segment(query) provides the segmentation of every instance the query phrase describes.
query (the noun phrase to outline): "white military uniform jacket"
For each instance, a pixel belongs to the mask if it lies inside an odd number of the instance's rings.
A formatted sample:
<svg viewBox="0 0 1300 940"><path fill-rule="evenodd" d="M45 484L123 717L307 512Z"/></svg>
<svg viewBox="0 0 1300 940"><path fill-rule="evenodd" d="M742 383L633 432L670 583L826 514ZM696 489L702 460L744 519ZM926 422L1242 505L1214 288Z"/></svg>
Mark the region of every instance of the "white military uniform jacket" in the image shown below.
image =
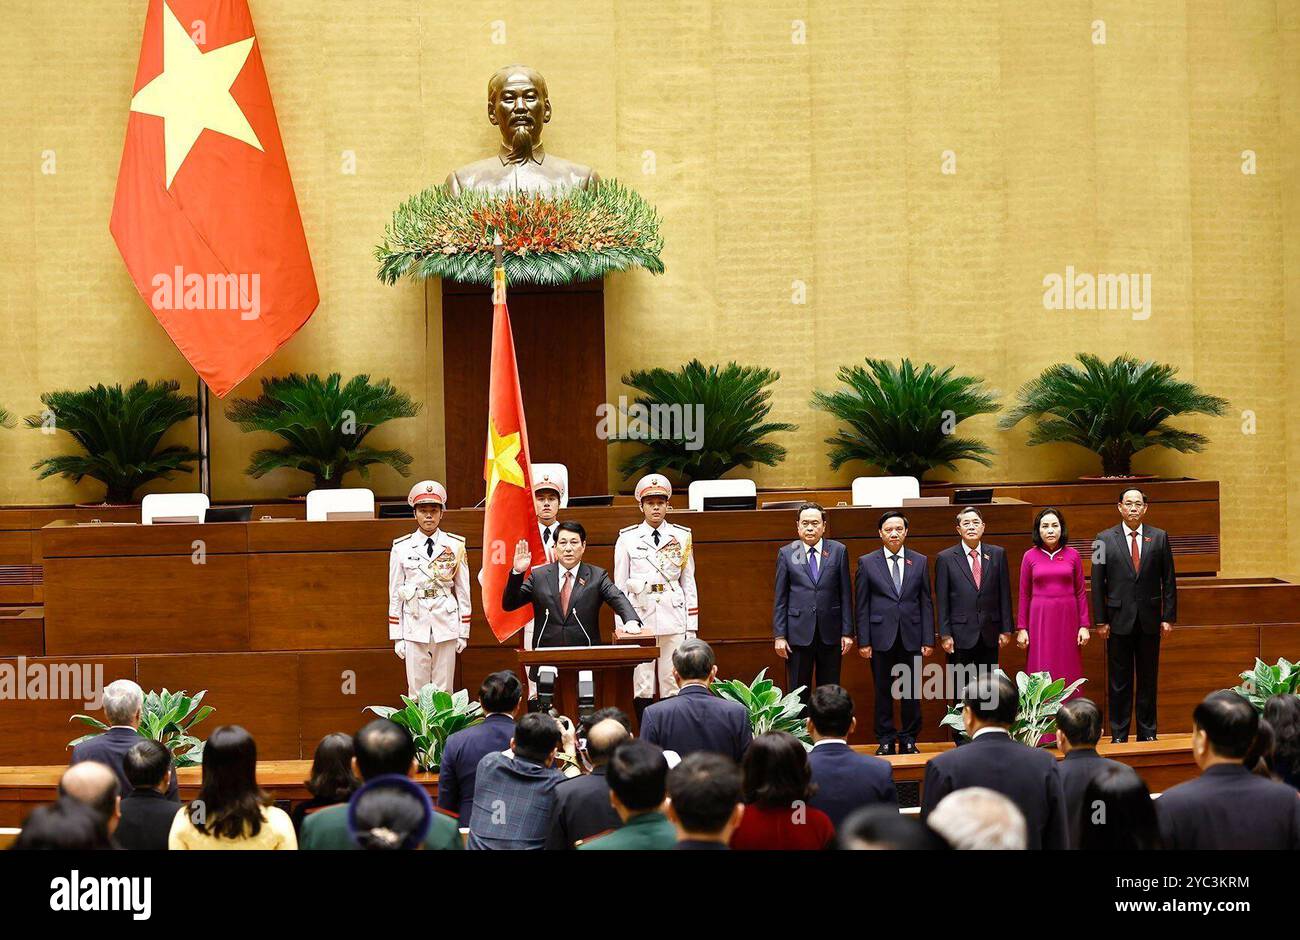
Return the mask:
<svg viewBox="0 0 1300 940"><path fill-rule="evenodd" d="M698 632L698 603L691 529L664 520L659 527L660 541L657 547L653 539L654 529L645 522L622 529L615 546L614 584L625 593L640 616L642 627L657 636ZM616 626L623 622L616 617Z"/></svg>
<svg viewBox="0 0 1300 940"><path fill-rule="evenodd" d="M437 643L469 636L471 612L470 583L464 538L438 529L434 534L432 559L427 552L427 536L418 529L415 533L394 540L390 555L389 588L389 639Z"/></svg>

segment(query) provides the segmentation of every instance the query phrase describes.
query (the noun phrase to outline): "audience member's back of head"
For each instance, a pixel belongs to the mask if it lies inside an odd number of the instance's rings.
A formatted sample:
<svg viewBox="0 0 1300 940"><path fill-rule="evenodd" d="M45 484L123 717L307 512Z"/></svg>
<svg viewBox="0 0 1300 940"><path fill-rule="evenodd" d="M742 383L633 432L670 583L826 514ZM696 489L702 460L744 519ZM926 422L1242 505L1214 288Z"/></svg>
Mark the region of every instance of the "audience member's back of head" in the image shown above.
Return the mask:
<svg viewBox="0 0 1300 940"><path fill-rule="evenodd" d="M687 756L668 773L667 785L673 811L683 828L692 833L719 834L725 829L742 796L742 777L739 769L733 761L722 755L706 752L696 752Z"/></svg>
<svg viewBox="0 0 1300 940"><path fill-rule="evenodd" d="M1058 729L1072 747L1092 748L1098 744L1102 731L1102 719L1100 710L1094 702L1085 698L1077 698L1063 704L1059 709L1056 716Z"/></svg>
<svg viewBox="0 0 1300 940"><path fill-rule="evenodd" d="M559 725L550 715L538 712L526 715L517 722L514 731L514 752L517 758L537 764L543 764L560 745L562 737Z"/></svg>
<svg viewBox="0 0 1300 940"><path fill-rule="evenodd" d="M105 686L102 696L103 707L109 724L113 726L128 726L142 710L144 697L141 687L130 679L118 679Z"/></svg>
<svg viewBox="0 0 1300 940"><path fill-rule="evenodd" d="M1244 760L1254 743L1259 726L1259 716L1248 700L1232 691L1220 691L1208 695L1196 707L1193 714L1194 727L1206 735L1211 750L1219 757L1240 760Z"/></svg>
<svg viewBox="0 0 1300 940"><path fill-rule="evenodd" d="M631 735L634 731L630 717L622 709L608 705L579 718L579 726L583 735L586 736L597 724L607 719L612 719L624 727Z"/></svg>
<svg viewBox="0 0 1300 940"><path fill-rule="evenodd" d="M869 806L857 810L845 819L838 830L836 848L848 850L946 850L951 848L944 839L918 819L901 815L895 808L883 806Z"/></svg>
<svg viewBox="0 0 1300 940"><path fill-rule="evenodd" d="M1154 803L1146 784L1133 769L1125 765L1106 767L1092 777L1085 789L1078 822L1079 848L1085 850L1146 850L1161 848L1158 824Z"/></svg>
<svg viewBox="0 0 1300 940"><path fill-rule="evenodd" d="M1296 785L1300 774L1300 695L1284 694L1271 697L1265 704L1263 717L1273 731L1274 743L1270 764L1274 772Z"/></svg>
<svg viewBox="0 0 1300 940"><path fill-rule="evenodd" d="M1008 726L1014 723L1018 712L1019 702L1017 688L1005 674L998 672L983 674L966 686L962 697L965 704L979 721L990 724Z"/></svg>
<svg viewBox="0 0 1300 940"><path fill-rule="evenodd" d="M13 846L13 850L53 850L57 851L100 850L113 848L108 831L106 818L100 813L71 797L61 796L56 802L37 808L27 817Z"/></svg>
<svg viewBox="0 0 1300 940"><path fill-rule="evenodd" d="M204 745L201 788L197 802L203 807L203 813L194 812L192 803L189 813L194 827L205 834L232 839L256 836L261 830L263 809L274 802L256 783L257 750L255 740L242 726L226 725L213 730Z"/></svg>
<svg viewBox="0 0 1300 940"><path fill-rule="evenodd" d="M515 673L510 670L503 670L487 675L480 688L480 704L485 714L505 713L512 714L516 709L522 696L522 685Z"/></svg>
<svg viewBox="0 0 1300 940"><path fill-rule="evenodd" d="M1275 735L1272 727L1266 719L1261 718L1258 723L1256 733L1248 750L1243 760L1244 766L1255 774L1272 779L1272 757L1275 745Z"/></svg>
<svg viewBox="0 0 1300 940"><path fill-rule="evenodd" d="M315 748L310 777L307 782L307 789L316 799L345 802L360 785L353 773L352 762L355 755L353 736L337 732L326 735Z"/></svg>
<svg viewBox="0 0 1300 940"><path fill-rule="evenodd" d="M615 718L606 718L592 726L587 736L586 752L593 766L601 766L606 764L615 748L631 737L629 730Z"/></svg>
<svg viewBox="0 0 1300 940"><path fill-rule="evenodd" d="M946 795L928 816L926 822L956 850L1024 850L1027 845L1027 824L1021 811L1005 796L990 789L981 787L970 787L957 790Z"/></svg>
<svg viewBox="0 0 1300 940"><path fill-rule="evenodd" d="M769 807L789 807L792 803L809 799L815 792L815 787L811 782L811 769L804 746L787 732L771 731L754 738L744 755L742 765L742 790L744 802Z"/></svg>
<svg viewBox="0 0 1300 940"><path fill-rule="evenodd" d="M662 805L666 795L668 765L661 748L647 741L632 739L625 740L614 749L607 766L606 778L611 790L627 810L636 813L652 810Z"/></svg>
<svg viewBox="0 0 1300 940"><path fill-rule="evenodd" d="M102 816L107 822L116 815L121 786L116 775L107 765L92 761L85 761L68 767L60 779L59 795L74 800L86 806Z"/></svg>
<svg viewBox="0 0 1300 940"><path fill-rule="evenodd" d="M416 753L414 741L405 729L388 719L381 718L369 722L354 735L353 744L358 770L363 780L367 781L379 776L393 774L405 776L410 774Z"/></svg>
<svg viewBox="0 0 1300 940"><path fill-rule="evenodd" d="M854 708L852 698L846 690L838 685L824 685L815 689L809 697L808 716L819 735L832 738L845 738L849 733L854 717Z"/></svg>
<svg viewBox="0 0 1300 940"><path fill-rule="evenodd" d="M684 641L672 656L673 667L683 680L703 680L709 678L716 663L716 657L710 645L699 638Z"/></svg>
<svg viewBox="0 0 1300 940"><path fill-rule="evenodd" d="M422 846L429 829L433 809L426 793L416 784L404 776L392 775L372 781L355 794L349 807L351 828L354 840L361 849L385 851L418 849Z"/></svg>
<svg viewBox="0 0 1300 940"><path fill-rule="evenodd" d="M135 790L157 790L167 778L171 765L171 758L168 749L158 741L142 738L139 742L135 743L123 758L123 770L125 777Z"/></svg>

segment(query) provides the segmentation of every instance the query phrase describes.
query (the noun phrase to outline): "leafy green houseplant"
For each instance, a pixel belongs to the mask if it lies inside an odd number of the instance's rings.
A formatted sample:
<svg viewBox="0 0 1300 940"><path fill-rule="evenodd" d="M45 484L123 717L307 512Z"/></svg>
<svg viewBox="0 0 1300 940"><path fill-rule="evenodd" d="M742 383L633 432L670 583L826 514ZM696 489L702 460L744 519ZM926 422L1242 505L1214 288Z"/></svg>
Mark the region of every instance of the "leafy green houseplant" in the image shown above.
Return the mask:
<svg viewBox="0 0 1300 940"><path fill-rule="evenodd" d="M1028 417L1036 422L1027 442L1031 445L1071 443L1099 455L1104 477L1131 476L1133 455L1154 445L1188 453L1200 453L1209 440L1203 435L1167 426L1168 419L1190 414L1223 415L1229 401L1203 393L1195 384L1176 380L1176 367L1123 355L1107 362L1092 354L1081 353L1076 356L1081 368L1068 363L1053 365L1018 390L1018 404L1001 419L1000 426L1007 430Z"/></svg>
<svg viewBox="0 0 1300 940"><path fill-rule="evenodd" d="M466 689L449 694L431 683L421 688L415 698L404 695L400 696L404 706L400 709L384 706L367 706L367 710L382 718L386 718L405 728L411 735L415 743L417 763L423 771L436 771L440 765L442 754L447 740L453 733L481 722L484 716L479 702L470 702Z"/></svg>
<svg viewBox="0 0 1300 940"><path fill-rule="evenodd" d="M1053 679L1048 672L1025 673L1018 672L1015 681L1018 693L1018 710L1016 720L1009 730L1011 738L1032 747L1037 747L1045 736L1055 735L1057 728L1055 715L1066 699L1087 680L1080 678L1067 686L1064 679ZM962 704L949 706L946 716L940 721L940 726L953 729L966 737ZM999 669L998 674L1006 675Z"/></svg>
<svg viewBox="0 0 1300 940"><path fill-rule="evenodd" d="M192 472L192 463L201 456L189 447L176 445L160 448L161 438L176 424L198 414L196 397L179 394L178 381L148 382L142 379L128 387L99 385L83 390L50 391L41 396L45 412L26 417L25 426L51 433L57 429L69 433L85 453L43 458L31 468L39 471L38 480L58 474L77 483L87 476L105 484L105 500L110 503L130 503L139 488L154 479L170 479L175 472Z"/></svg>
<svg viewBox="0 0 1300 940"><path fill-rule="evenodd" d="M391 285L407 274L414 278L437 278L485 285L492 282L494 238L501 237L506 278L510 284L556 285L601 278L605 273L639 266L655 275L663 272L663 243L656 211L633 190L614 180L604 180L550 196L537 193L500 194L470 190L453 195L446 185L434 186L416 195L397 209L380 245L375 248L379 279Z"/></svg>
<svg viewBox="0 0 1300 940"><path fill-rule="evenodd" d="M953 365L943 369L927 362L918 368L906 357L900 364L868 358L865 365L843 366L836 376L846 387L832 392L814 391L811 405L832 415L844 424L826 443L832 446L828 454L832 469L837 470L846 462L859 461L881 468L887 475L912 476L920 480L937 465L956 470L956 461L969 460L988 466L993 449L979 440L955 435L956 426L970 417L997 411L996 393L984 390L982 378L955 374Z"/></svg>
<svg viewBox="0 0 1300 940"><path fill-rule="evenodd" d="M660 368L634 371L622 377L623 383L639 391L626 416L606 416L606 423L617 419L621 426L605 430L609 444L633 440L645 447L624 461L619 468L625 479L649 472L671 472L688 481L717 478L738 466L776 465L786 457L786 448L765 439L772 434L796 429L797 425L766 421L772 407L769 387L781 377L775 370L736 364L706 366L696 358L675 370Z"/></svg>
<svg viewBox="0 0 1300 940"><path fill-rule="evenodd" d="M191 697L184 691L170 692L164 688L161 692L149 691L144 697L140 724L136 732L143 737L160 742L171 751L176 768L201 765L203 753L203 742L193 734L193 728L215 711L211 706L201 705L206 689ZM69 720L78 720L98 730L69 742L68 749L109 730L109 726L95 718L81 714L75 714Z"/></svg>
<svg viewBox="0 0 1300 940"><path fill-rule="evenodd" d="M1300 695L1300 663L1293 663L1284 658L1279 658L1275 665L1269 665L1256 657L1254 669L1239 673L1242 683L1232 690L1248 700L1258 712L1262 713L1268 700L1275 695Z"/></svg>
<svg viewBox="0 0 1300 940"><path fill-rule="evenodd" d="M765 667L750 684L735 679L714 681L709 688L715 696L737 702L745 706L748 711L752 734L756 736L771 731L787 731L807 746L811 746L811 739L807 731L803 713L803 706L799 696L803 690L802 686L785 695L770 679L766 679Z"/></svg>
<svg viewBox="0 0 1300 940"><path fill-rule="evenodd" d="M314 489L342 487L344 475L354 470L368 480L370 465L385 465L407 477L413 457L401 449L380 450L364 445L365 438L377 427L393 419L415 417L421 408L410 396L394 388L387 379L372 383L368 375L357 375L344 384L337 372L322 379L318 374L293 374L262 379L262 394L255 399L237 399L226 413L245 432L261 431L276 434L284 440L284 447L256 450L245 472L256 479L276 469L296 469L312 475Z"/></svg>

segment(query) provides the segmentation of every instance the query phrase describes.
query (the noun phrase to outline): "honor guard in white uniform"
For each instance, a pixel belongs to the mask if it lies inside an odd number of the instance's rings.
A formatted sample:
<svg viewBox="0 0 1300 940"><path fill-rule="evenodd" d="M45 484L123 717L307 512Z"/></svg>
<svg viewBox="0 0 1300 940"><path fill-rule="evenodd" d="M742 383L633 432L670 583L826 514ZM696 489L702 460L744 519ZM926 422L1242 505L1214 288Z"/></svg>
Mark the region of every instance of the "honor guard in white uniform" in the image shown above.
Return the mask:
<svg viewBox="0 0 1300 940"><path fill-rule="evenodd" d="M548 472L542 472L533 482L533 492L540 536L545 554L545 563L552 563L556 561L555 541L560 503L564 493L563 485L559 478ZM530 620L525 626L523 632L524 650L533 650L534 621ZM537 696L537 687L528 681L528 697L534 700Z"/></svg>
<svg viewBox="0 0 1300 940"><path fill-rule="evenodd" d="M672 493L670 482L660 474L650 474L639 479L634 491L644 517L643 522L622 529L615 545L614 582L627 596L640 617L643 628L655 633L659 654L657 662L637 665L634 675L634 696L639 699L654 699L657 672L659 695L665 697L678 692L672 669L672 655L688 637L694 637L698 628L698 605L691 529L664 520ZM623 626L616 617L616 626Z"/></svg>
<svg viewBox="0 0 1300 940"><path fill-rule="evenodd" d="M413 533L394 540L390 555L389 590L389 638L395 641L395 653L405 661L409 695L415 697L423 686L431 682L441 690L453 692L456 656L466 648L470 630L471 608L470 585L465 542L461 536L441 531L439 525L446 504L446 489L437 481L425 480L414 485L408 495L408 503L413 509L419 527Z"/></svg>

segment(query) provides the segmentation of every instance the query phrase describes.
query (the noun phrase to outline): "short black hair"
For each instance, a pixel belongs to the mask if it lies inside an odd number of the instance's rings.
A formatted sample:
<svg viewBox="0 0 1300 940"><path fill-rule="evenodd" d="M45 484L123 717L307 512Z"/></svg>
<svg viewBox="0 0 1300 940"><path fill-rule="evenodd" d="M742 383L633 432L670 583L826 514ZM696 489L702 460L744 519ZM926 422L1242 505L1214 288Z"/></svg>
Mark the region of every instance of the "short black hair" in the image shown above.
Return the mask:
<svg viewBox="0 0 1300 940"><path fill-rule="evenodd" d="M1126 764L1103 767L1093 775L1085 787L1077 818L1070 823L1078 826L1078 847L1082 850L1130 851L1160 849L1161 845L1157 813L1148 787L1135 770Z"/></svg>
<svg viewBox="0 0 1300 940"><path fill-rule="evenodd" d="M526 715L517 722L514 732L514 750L517 757L541 765L562 742L562 734L558 723L549 715L539 712Z"/></svg>
<svg viewBox="0 0 1300 940"><path fill-rule="evenodd" d="M488 674L480 686L480 704L484 712L489 714L514 712L522 695L522 685L515 673L509 669Z"/></svg>
<svg viewBox="0 0 1300 940"><path fill-rule="evenodd" d="M823 506L816 502L810 501L804 501L798 508L796 518L801 517L802 513L807 510L814 510L818 511L823 522L826 520L826 511Z"/></svg>
<svg viewBox="0 0 1300 940"><path fill-rule="evenodd" d="M888 510L880 515L878 519L877 529L880 530L889 519L897 517L903 521L905 532L909 527L909 523L907 518L900 510Z"/></svg>
<svg viewBox="0 0 1300 940"><path fill-rule="evenodd" d="M820 686L814 690L809 699L808 716L817 732L823 736L836 737L845 737L849 732L854 716L854 705L850 695L842 686L829 684Z"/></svg>
<svg viewBox="0 0 1300 940"><path fill-rule="evenodd" d="M915 817L902 816L893 806L874 805L864 807L853 812L841 824L837 833L837 848L850 849L857 847L853 843L862 843L866 847L876 847L891 850L947 850L951 848L944 838Z"/></svg>
<svg viewBox="0 0 1300 940"><path fill-rule="evenodd" d="M355 755L353 736L340 732L333 732L323 737L315 748L310 776L305 786L316 799L340 802L346 802L361 785L352 768L352 762Z"/></svg>
<svg viewBox="0 0 1300 940"><path fill-rule="evenodd" d="M20 832L13 846L14 850L109 850L114 848L107 829L108 817L68 796L61 796L53 803L38 807L24 821Z"/></svg>
<svg viewBox="0 0 1300 940"><path fill-rule="evenodd" d="M666 794L667 778L669 771L667 761L661 748L645 740L632 739L621 742L614 750L607 765L606 776L610 789L627 809L637 812L652 810L662 804Z"/></svg>
<svg viewBox="0 0 1300 940"><path fill-rule="evenodd" d="M1019 708L1018 693L1016 687L1005 674L998 672L981 674L965 688L962 697L965 706L970 708L975 716L983 722L1009 726L1015 722Z"/></svg>
<svg viewBox="0 0 1300 940"><path fill-rule="evenodd" d="M1290 769L1292 773L1300 773L1300 696L1292 694L1277 694L1268 699L1264 706L1263 717L1274 731L1274 749L1271 758L1273 765L1279 769Z"/></svg>
<svg viewBox="0 0 1300 940"><path fill-rule="evenodd" d="M972 506L967 506L960 510L956 517L956 522L960 524L961 517L968 514L975 514L982 522L983 520L982 513L976 508Z"/></svg>
<svg viewBox="0 0 1300 940"><path fill-rule="evenodd" d="M769 731L755 737L745 752L742 763L742 794L745 803L772 808L791 808L796 801L808 801L815 793L816 787L811 780L812 773L804 746L789 733L781 731Z"/></svg>
<svg viewBox="0 0 1300 940"><path fill-rule="evenodd" d="M370 722L358 731L353 742L356 762L363 780L368 780L386 774L408 775L416 753L415 744L411 736L404 728L388 719L380 718Z"/></svg>
<svg viewBox="0 0 1300 940"><path fill-rule="evenodd" d="M716 663L715 654L709 644L702 640L695 638L684 641L673 654L672 663L681 678L689 680L707 679Z"/></svg>
<svg viewBox="0 0 1300 940"><path fill-rule="evenodd" d="M583 544L587 542L587 535L585 529L580 522L569 521L563 521L557 524L554 538L558 539L560 532L571 532L577 534Z"/></svg>
<svg viewBox="0 0 1300 940"><path fill-rule="evenodd" d="M1057 713L1056 718L1058 728L1073 747L1094 747L1100 740L1102 729L1102 721L1100 709L1094 702L1086 698L1075 698L1061 705Z"/></svg>
<svg viewBox="0 0 1300 940"><path fill-rule="evenodd" d="M668 773L667 788L674 812L683 827L690 832L713 834L720 833L726 826L742 796L742 779L740 770L732 760L724 755L708 752L696 752L687 756Z"/></svg>
<svg viewBox="0 0 1300 940"><path fill-rule="evenodd" d="M1068 528L1063 514L1057 509L1053 507L1045 507L1036 514L1032 525L1031 538L1034 545L1045 550L1045 546L1040 531L1040 525L1043 518L1048 515L1055 515L1060 524L1061 532L1058 548L1068 545Z"/></svg>
<svg viewBox="0 0 1300 940"><path fill-rule="evenodd" d="M152 739L141 739L132 746L123 759L123 774L134 789L156 789L166 777L171 764L171 755L167 748L159 742Z"/></svg>
<svg viewBox="0 0 1300 940"><path fill-rule="evenodd" d="M1118 502L1122 503L1128 492L1137 492L1142 498L1143 503L1147 505L1150 501L1145 491L1138 487L1132 486L1124 488L1121 492Z"/></svg>
<svg viewBox="0 0 1300 940"><path fill-rule="evenodd" d="M1244 759L1250 750L1259 728L1259 716L1250 702L1234 691L1219 691L1206 696L1194 709L1193 720L1195 727L1205 732L1213 751L1221 757Z"/></svg>

